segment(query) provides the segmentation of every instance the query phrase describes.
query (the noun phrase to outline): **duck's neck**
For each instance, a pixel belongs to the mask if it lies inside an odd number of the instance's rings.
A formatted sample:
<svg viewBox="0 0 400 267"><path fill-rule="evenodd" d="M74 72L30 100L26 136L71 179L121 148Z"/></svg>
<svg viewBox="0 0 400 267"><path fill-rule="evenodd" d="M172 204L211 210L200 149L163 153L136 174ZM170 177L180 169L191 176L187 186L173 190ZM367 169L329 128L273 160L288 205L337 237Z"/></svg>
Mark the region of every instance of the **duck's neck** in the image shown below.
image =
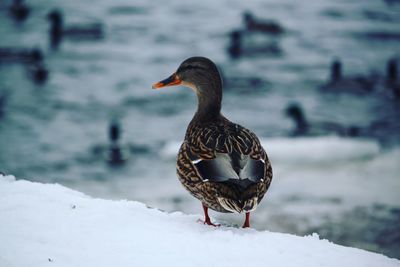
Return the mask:
<svg viewBox="0 0 400 267"><path fill-rule="evenodd" d="M302 114L300 114L295 117L295 118L297 130L303 131L304 130L307 128L308 128L308 124L306 119L304 115Z"/></svg>
<svg viewBox="0 0 400 267"><path fill-rule="evenodd" d="M212 121L216 120L221 117L221 112L222 90L222 85L220 83L213 85L203 85L203 88L198 88L196 91L198 99L198 107L193 119L197 121L203 122Z"/></svg>

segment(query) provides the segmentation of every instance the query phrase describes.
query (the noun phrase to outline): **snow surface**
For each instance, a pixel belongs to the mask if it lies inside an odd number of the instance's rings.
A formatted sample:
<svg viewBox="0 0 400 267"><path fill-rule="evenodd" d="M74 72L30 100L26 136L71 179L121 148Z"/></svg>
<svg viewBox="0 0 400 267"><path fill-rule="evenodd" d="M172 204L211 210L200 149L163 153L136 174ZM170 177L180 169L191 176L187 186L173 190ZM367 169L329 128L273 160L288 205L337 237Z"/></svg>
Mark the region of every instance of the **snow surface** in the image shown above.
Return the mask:
<svg viewBox="0 0 400 267"><path fill-rule="evenodd" d="M43 184L20 180L16 181L14 176L0 176L0 266L127 266L290 266L400 266L400 261L386 256L357 249L340 246L321 239L316 235L302 237L286 234L223 226L216 228L204 225L198 222L202 215L186 215L177 212L169 214L156 209L148 208L142 203L122 200L114 201L92 198L81 193L56 184Z"/></svg>

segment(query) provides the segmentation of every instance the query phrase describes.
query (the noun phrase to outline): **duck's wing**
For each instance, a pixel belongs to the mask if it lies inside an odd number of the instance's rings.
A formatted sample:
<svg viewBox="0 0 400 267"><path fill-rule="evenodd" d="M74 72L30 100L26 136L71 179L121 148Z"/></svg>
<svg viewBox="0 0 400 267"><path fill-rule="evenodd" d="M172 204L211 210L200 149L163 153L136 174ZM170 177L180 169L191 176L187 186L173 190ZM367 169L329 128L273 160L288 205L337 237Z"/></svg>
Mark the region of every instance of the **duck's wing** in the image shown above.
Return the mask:
<svg viewBox="0 0 400 267"><path fill-rule="evenodd" d="M230 181L233 182L237 179L237 184L246 187L253 182L257 182L263 179L264 175L265 165L262 160L257 160L253 159L248 155L236 155L225 153L217 153L216 157L213 159L198 160L192 161L203 180L208 180L218 182ZM234 157L239 158L239 162L235 162Z"/></svg>
<svg viewBox="0 0 400 267"><path fill-rule="evenodd" d="M258 139L251 131L239 125L224 121L223 123L213 124L204 127L196 127L192 128L186 140L189 148L189 157L203 181L225 182L227 181L238 184L240 186L245 188L264 179L267 174L266 169L270 167L267 156Z"/></svg>

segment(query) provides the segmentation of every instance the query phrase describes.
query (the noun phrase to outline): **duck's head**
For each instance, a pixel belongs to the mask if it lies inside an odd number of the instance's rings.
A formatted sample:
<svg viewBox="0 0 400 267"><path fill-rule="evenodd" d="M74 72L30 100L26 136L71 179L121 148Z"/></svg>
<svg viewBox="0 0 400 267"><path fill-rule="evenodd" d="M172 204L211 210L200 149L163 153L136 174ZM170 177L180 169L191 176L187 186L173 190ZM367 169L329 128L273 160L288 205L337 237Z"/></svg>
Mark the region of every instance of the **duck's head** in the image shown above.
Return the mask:
<svg viewBox="0 0 400 267"><path fill-rule="evenodd" d="M302 108L299 104L295 103L291 103L286 107L285 114L291 118L292 118L296 121L304 121L305 119L304 113Z"/></svg>
<svg viewBox="0 0 400 267"><path fill-rule="evenodd" d="M30 59L32 62L33 63L39 63L43 61L44 57L43 53L39 48L35 48L30 51Z"/></svg>
<svg viewBox="0 0 400 267"><path fill-rule="evenodd" d="M342 79L342 61L341 63L340 59L336 58L337 59L334 59L331 65L331 82L340 81L338 80Z"/></svg>
<svg viewBox="0 0 400 267"><path fill-rule="evenodd" d="M243 12L242 16L243 18L243 20L245 24L246 25L250 24L254 22L254 16L251 12L247 10L248 11Z"/></svg>
<svg viewBox="0 0 400 267"><path fill-rule="evenodd" d="M117 142L119 140L120 136L120 126L117 121L112 121L109 127L109 139L113 142Z"/></svg>
<svg viewBox="0 0 400 267"><path fill-rule="evenodd" d="M61 24L62 20L62 14L60 10L55 9L53 10L49 13L48 12L47 19L49 19L52 23L57 24Z"/></svg>
<svg viewBox="0 0 400 267"><path fill-rule="evenodd" d="M182 85L190 88L194 90L198 96L199 104L198 111L203 112L203 111L216 112L219 114L222 97L222 82L220 74L217 67L210 59L203 57L191 57L182 62L177 71L167 78L152 85L152 89L158 89L164 87L178 85Z"/></svg>
<svg viewBox="0 0 400 267"><path fill-rule="evenodd" d="M212 88L215 89L222 86L222 83L219 71L215 64L209 59L204 57L191 57L182 62L175 73L173 73L170 77L152 85L153 89L157 89L168 86L181 85L189 87L193 89L197 93L202 93L204 90Z"/></svg>

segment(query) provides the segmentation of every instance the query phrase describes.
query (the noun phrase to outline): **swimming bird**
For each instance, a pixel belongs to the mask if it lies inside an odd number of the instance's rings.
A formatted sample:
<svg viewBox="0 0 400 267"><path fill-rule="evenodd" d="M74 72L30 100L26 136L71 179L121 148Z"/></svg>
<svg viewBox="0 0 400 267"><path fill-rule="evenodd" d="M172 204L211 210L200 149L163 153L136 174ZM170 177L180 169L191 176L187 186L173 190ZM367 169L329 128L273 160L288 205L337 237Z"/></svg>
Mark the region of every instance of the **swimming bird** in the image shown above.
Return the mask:
<svg viewBox="0 0 400 267"><path fill-rule="evenodd" d="M198 99L198 109L187 128L185 137L178 154L177 163L177 171L178 177L183 186L195 197L202 202L205 217L204 224L213 225L208 214L209 208L219 212L245 213L245 220L243 227L250 227L250 212L255 210L267 191L272 180L272 167L267 155L256 135L251 131L229 120L221 114L222 82L217 66L209 59L204 57L192 57L185 60L171 76L153 85L153 89L176 85L182 85L193 89Z"/></svg>
<svg viewBox="0 0 400 267"><path fill-rule="evenodd" d="M119 140L121 136L121 128L118 122L113 120L109 126L109 133L110 145L106 154L107 161L110 165L114 165L116 166L125 163L129 156L129 153L127 149L123 147L119 144Z"/></svg>
<svg viewBox="0 0 400 267"><path fill-rule="evenodd" d="M325 84L321 86L321 89L334 92L345 92L358 94L362 94L370 92L374 89L374 79L368 76L357 75L351 76L343 76L343 64L339 59L335 59L332 63L330 69L330 80Z"/></svg>
<svg viewBox="0 0 400 267"><path fill-rule="evenodd" d="M295 103L291 103L286 107L285 111L285 115L292 119L294 121L295 125L295 129L292 131L291 135L296 136L300 136L308 134L310 126L305 117L303 110L299 104Z"/></svg>
<svg viewBox="0 0 400 267"><path fill-rule="evenodd" d="M127 161L132 159L134 155L141 155L146 154L150 152L150 148L146 145L126 143L121 141L122 133L122 128L121 123L114 119L110 123L108 127L108 135L109 143L105 144L100 144L93 146L91 150L96 159L100 159L106 161L110 166L115 167L119 167L127 163Z"/></svg>
<svg viewBox="0 0 400 267"><path fill-rule="evenodd" d="M247 11L243 13L243 20L247 31L252 32L257 32L274 35L278 35L283 33L284 29L276 22L272 20L260 20L255 17L250 11Z"/></svg>
<svg viewBox="0 0 400 267"><path fill-rule="evenodd" d="M362 128L354 125L348 126L344 126L338 123L334 122L322 121L310 123L307 119L303 110L300 104L296 103L290 103L285 110L285 115L292 119L295 125L295 127L292 131L290 135L293 136L313 136L333 133L339 136L343 136L354 137L359 136L362 132Z"/></svg>
<svg viewBox="0 0 400 267"><path fill-rule="evenodd" d="M50 43L52 48L57 48L61 42L63 38L66 38L80 40L98 40L103 38L104 34L102 24L98 23L85 24L81 25L71 25L67 27L64 26L62 13L58 10L53 10L47 16L50 21L50 28L49 35Z"/></svg>
<svg viewBox="0 0 400 267"><path fill-rule="evenodd" d="M279 56L282 54L282 50L277 42L273 40L268 39L259 41L260 40L253 40L250 35L246 32L241 30L234 30L229 34L230 38L230 42L227 48L228 53L232 59L237 59L242 56L250 56L248 57L255 56L265 55L274 56Z"/></svg>
<svg viewBox="0 0 400 267"><path fill-rule="evenodd" d="M28 73L29 77L38 85L43 85L47 80L49 76L49 72L44 62L44 56L41 50L37 48L33 49L32 48L31 56L29 60L27 65Z"/></svg>
<svg viewBox="0 0 400 267"><path fill-rule="evenodd" d="M38 48L33 48L29 49L25 48L16 48L6 47L4 48L0 47L0 64L4 63L8 64L13 63L25 64L27 71L28 75L36 84L40 85L44 84L47 80L49 75L49 71L46 67L44 60L44 55L42 51Z"/></svg>

